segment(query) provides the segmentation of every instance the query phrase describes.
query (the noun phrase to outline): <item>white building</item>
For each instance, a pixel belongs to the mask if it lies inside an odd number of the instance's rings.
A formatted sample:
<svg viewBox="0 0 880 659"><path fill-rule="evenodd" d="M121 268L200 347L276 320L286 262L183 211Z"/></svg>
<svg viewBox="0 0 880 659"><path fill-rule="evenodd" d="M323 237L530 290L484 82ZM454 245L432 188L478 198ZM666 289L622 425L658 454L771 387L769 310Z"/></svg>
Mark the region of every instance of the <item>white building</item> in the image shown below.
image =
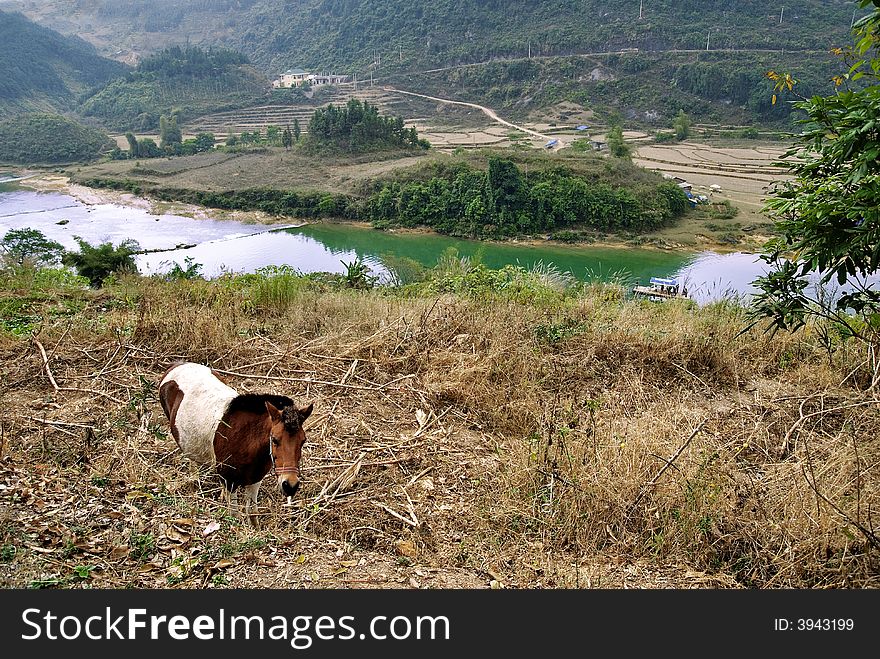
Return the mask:
<svg viewBox="0 0 880 659"><path fill-rule="evenodd" d="M308 82L312 86L347 83L350 77L346 75L328 74L316 74L308 72L298 68L294 68L285 72L277 79L272 82L273 88L285 88L298 87Z"/></svg>
<svg viewBox="0 0 880 659"><path fill-rule="evenodd" d="M273 88L285 88L298 87L306 82L311 74L299 68L292 68L281 74L280 78L273 81Z"/></svg>

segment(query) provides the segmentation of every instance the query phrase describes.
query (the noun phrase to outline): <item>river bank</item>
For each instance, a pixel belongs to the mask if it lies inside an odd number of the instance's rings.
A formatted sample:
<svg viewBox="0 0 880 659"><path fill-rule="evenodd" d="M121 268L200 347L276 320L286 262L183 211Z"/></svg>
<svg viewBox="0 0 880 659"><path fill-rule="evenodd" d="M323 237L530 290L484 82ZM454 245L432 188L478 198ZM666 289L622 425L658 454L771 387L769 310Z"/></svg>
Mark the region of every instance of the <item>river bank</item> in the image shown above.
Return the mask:
<svg viewBox="0 0 880 659"><path fill-rule="evenodd" d="M88 206L110 204L139 209L154 215L170 214L197 219L229 220L249 224L280 225L305 224L301 219L291 223L290 218L285 218L256 210L230 210L211 208L183 202L171 202L134 194L130 192L105 188L95 188L73 182L70 176L54 172L36 173L15 183L19 186L39 192L54 192L68 195Z"/></svg>
<svg viewBox="0 0 880 659"><path fill-rule="evenodd" d="M69 195L85 205L113 204L142 210L155 215L170 214L200 220L227 220L248 224L299 226L316 223L342 223L360 228L370 229L374 228L370 222L354 220L310 219L295 218L293 223L290 218L256 210L234 210L211 208L187 202L159 200L148 195L138 195L125 190L92 187L73 181L70 175L57 172L37 172L29 171L16 184L22 187L40 192L55 192ZM729 235L719 241L710 231L701 231L701 218L685 217L673 226L645 234L625 237L600 233L590 234L588 239L569 241L552 240L549 236L519 237L501 241L493 240L477 240L483 243L530 246L534 247L554 245L578 248L629 249L635 248L688 254L705 251L727 254L739 252L758 254L770 236L762 234L742 236L740 240L732 241ZM429 229L396 227L384 230L390 234L413 236L434 236L441 235Z"/></svg>

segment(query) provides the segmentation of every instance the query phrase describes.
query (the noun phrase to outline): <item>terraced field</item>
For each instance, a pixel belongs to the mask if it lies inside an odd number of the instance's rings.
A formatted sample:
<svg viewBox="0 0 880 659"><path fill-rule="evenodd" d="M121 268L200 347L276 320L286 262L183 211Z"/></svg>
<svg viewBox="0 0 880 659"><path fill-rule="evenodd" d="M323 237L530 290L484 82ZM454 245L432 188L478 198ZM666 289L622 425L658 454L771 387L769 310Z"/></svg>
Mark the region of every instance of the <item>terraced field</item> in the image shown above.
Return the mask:
<svg viewBox="0 0 880 659"><path fill-rule="evenodd" d="M780 160L786 151L786 145L782 143L778 145L758 142L754 145L727 147L687 141L673 144L642 144L634 151L634 161L641 166L685 179L692 184L695 192L709 194L711 185L721 185L721 192L713 195L728 199L743 211L755 213L760 209L774 182L785 179L786 174L773 163Z"/></svg>
<svg viewBox="0 0 880 659"><path fill-rule="evenodd" d="M405 105L406 101L395 95L389 94L379 88L373 87L355 89L353 85L339 85L333 94L327 97L320 105L265 105L205 115L187 124L185 130L192 133L204 131L213 133L218 137L233 133L252 132L258 130L264 131L269 126L280 126L292 125L297 119L303 133L307 132L308 124L317 107L323 107L329 104L343 105L353 98L368 102L378 107L381 114L398 116L406 116L401 105Z"/></svg>
<svg viewBox="0 0 880 659"><path fill-rule="evenodd" d="M328 105L345 105L352 97L379 107L381 115L402 117L408 127L412 126L437 149L476 148L491 146L508 146L514 143L530 143L539 149L546 142L546 138L535 138L512 129L501 121L494 121L478 109L418 96L374 86L355 88L351 84L337 86L333 94L324 97L320 104L300 105L265 105L205 115L185 125L183 130L189 135L201 132L211 132L221 140L231 133L263 131L269 126L291 126L297 119L303 133L307 132L309 123L316 108ZM558 133L562 130L552 125L526 125L529 130L539 130L543 133ZM124 137L118 139L121 148L125 148Z"/></svg>

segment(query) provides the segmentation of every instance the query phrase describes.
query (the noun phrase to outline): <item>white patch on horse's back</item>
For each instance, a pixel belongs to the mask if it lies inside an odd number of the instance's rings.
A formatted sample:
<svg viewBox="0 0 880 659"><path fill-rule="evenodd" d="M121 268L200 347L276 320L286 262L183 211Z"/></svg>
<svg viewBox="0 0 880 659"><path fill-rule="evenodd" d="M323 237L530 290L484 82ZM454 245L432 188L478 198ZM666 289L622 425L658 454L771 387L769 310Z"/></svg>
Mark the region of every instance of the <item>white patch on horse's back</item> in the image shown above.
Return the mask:
<svg viewBox="0 0 880 659"><path fill-rule="evenodd" d="M172 369L161 383L173 380L179 388L183 395L175 420L180 446L184 455L197 462L212 464L216 462L213 441L220 421L238 392L224 383L214 375L208 367L194 363L186 363Z"/></svg>

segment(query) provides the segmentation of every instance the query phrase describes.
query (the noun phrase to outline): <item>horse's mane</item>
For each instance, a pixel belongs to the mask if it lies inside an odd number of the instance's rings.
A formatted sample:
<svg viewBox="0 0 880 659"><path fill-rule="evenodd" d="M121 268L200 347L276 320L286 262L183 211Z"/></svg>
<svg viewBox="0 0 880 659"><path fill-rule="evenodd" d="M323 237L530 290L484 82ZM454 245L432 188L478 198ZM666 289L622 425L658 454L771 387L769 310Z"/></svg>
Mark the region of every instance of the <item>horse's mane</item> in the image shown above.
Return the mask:
<svg viewBox="0 0 880 659"><path fill-rule="evenodd" d="M282 420L288 432L294 433L302 427L302 423L297 406L292 398L282 395L250 393L237 395L229 404L228 413L242 411L258 415L266 414L265 402L269 402L281 411Z"/></svg>

